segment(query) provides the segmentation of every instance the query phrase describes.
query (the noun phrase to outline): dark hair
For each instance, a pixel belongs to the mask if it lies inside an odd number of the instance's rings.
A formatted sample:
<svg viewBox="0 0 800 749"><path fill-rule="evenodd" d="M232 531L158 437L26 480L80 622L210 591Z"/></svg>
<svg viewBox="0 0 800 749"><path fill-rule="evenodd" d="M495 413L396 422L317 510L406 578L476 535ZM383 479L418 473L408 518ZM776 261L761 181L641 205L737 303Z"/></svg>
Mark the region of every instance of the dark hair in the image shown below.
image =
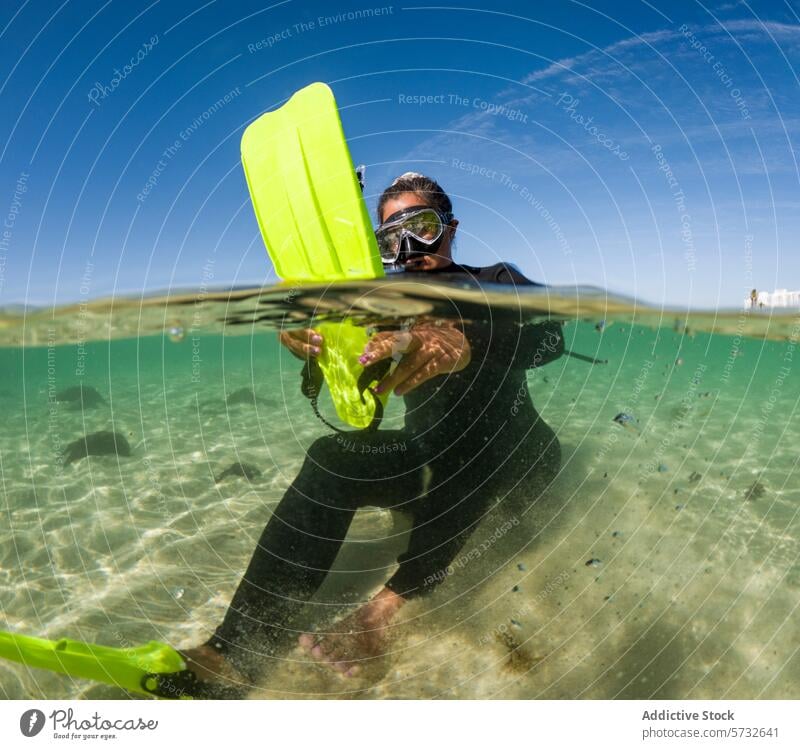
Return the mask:
<svg viewBox="0 0 800 749"><path fill-rule="evenodd" d="M407 172L395 179L389 187L384 190L378 202L378 220L381 221L383 217L383 208L389 200L403 193L416 193L424 196L428 204L443 214L452 216L452 204L450 199L443 189L435 180L415 172Z"/></svg>

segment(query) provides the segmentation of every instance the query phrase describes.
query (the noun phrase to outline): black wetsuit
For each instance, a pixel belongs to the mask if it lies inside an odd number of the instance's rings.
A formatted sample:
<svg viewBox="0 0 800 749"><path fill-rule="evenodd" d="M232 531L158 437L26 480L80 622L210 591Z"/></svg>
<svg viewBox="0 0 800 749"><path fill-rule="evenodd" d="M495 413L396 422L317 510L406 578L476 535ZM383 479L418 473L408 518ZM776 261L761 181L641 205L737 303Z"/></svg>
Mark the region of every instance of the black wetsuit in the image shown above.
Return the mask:
<svg viewBox="0 0 800 749"><path fill-rule="evenodd" d="M434 377L404 396L406 409L404 429L334 434L316 440L310 447L301 470L270 518L222 624L209 642L236 663L238 645L259 640L276 642L299 608L318 590L335 561L357 508L377 505L409 513L414 521L407 551L398 558L399 567L385 585L407 599L434 589L480 519L499 501L521 496L530 503L557 472L560 465L560 446L554 433L538 415L526 389L526 370L555 360L564 350L559 323L521 324L482 320L464 323L464 331L471 347L471 363L460 372ZM478 268L454 264L435 274L447 279L531 286L531 282L507 264Z"/></svg>

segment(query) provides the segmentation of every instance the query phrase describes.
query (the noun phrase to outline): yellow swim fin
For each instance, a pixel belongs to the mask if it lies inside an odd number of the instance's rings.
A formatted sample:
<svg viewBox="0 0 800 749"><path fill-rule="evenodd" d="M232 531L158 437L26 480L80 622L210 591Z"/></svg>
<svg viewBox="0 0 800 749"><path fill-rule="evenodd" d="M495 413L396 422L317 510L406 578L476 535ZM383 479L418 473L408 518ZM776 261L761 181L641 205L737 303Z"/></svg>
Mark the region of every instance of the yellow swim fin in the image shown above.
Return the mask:
<svg viewBox="0 0 800 749"><path fill-rule="evenodd" d="M270 257L279 276L286 281L326 282L330 281L381 278L384 272L372 226L346 142L333 93L326 84L317 82L297 91L282 107L262 115L245 129L241 144L242 161L257 220Z"/></svg>
<svg viewBox="0 0 800 749"><path fill-rule="evenodd" d="M350 319L340 323L322 323L316 326L325 341L322 352L317 360L323 373L339 418L351 426L361 429L365 429L371 426L376 415L381 416L388 398L388 392L378 396L366 389L377 384L378 379L372 379L368 382L362 382L363 367L357 359L363 352L369 338L366 329L353 325Z"/></svg>
<svg viewBox="0 0 800 749"><path fill-rule="evenodd" d="M167 644L153 641L145 645L128 648L118 648L90 644L65 638L54 641L6 632L0 632L0 657L21 663L29 667L46 669L78 678L97 681L123 688L132 692L155 696L191 697L189 690L164 695L160 693L159 684L162 677L179 677L184 674L190 675L182 656Z"/></svg>
<svg viewBox="0 0 800 749"><path fill-rule="evenodd" d="M298 91L280 108L262 115L245 130L241 143L242 161L256 216L269 255L279 276L287 282L331 282L347 280L380 278L385 275L371 222L346 142L333 93L326 84L314 83ZM358 360L368 340L366 331L347 321L317 325L325 341L319 362L339 417L349 425L362 429L372 424L378 407L376 397L358 386L364 370Z"/></svg>

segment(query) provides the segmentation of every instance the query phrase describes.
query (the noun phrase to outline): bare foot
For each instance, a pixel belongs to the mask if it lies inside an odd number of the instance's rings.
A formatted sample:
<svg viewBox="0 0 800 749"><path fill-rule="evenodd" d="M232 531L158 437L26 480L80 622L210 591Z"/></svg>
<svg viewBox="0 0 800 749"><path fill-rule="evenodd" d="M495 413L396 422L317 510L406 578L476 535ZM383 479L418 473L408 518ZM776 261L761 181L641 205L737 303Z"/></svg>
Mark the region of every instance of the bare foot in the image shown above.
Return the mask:
<svg viewBox="0 0 800 749"><path fill-rule="evenodd" d="M386 649L387 634L385 627L369 629L360 620L358 611L337 624L334 630L323 635L303 634L298 640L301 647L316 660L327 663L335 670L349 677L357 675L362 669L361 661L383 655Z"/></svg>
<svg viewBox="0 0 800 749"><path fill-rule="evenodd" d="M406 600L384 587L381 592L354 613L337 624L332 632L321 635L307 634L301 635L298 641L303 650L317 660L328 663L332 668L348 677L356 675L361 671L361 661L378 657L384 654L389 640L388 624Z"/></svg>

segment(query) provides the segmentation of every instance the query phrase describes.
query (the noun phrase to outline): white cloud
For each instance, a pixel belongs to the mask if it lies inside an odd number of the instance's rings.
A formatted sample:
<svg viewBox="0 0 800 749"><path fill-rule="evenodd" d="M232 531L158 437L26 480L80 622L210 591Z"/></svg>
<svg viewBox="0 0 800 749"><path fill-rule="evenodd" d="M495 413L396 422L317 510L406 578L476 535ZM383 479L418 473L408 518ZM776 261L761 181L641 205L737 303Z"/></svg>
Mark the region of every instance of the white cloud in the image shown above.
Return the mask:
<svg viewBox="0 0 800 749"><path fill-rule="evenodd" d="M556 60L543 69L532 72L524 78L523 82L528 84L557 78L570 73L572 82L600 77L618 77L625 74L627 65L623 59L622 54L644 47L648 48L684 39L682 32L663 29L626 38L613 43L604 48L596 48L581 54ZM800 25L754 19L739 19L694 28L690 30L699 38L731 34L734 38L745 37L750 39L758 35L762 40L772 37L778 40L800 42Z"/></svg>
<svg viewBox="0 0 800 749"><path fill-rule="evenodd" d="M740 53L731 54L732 38L757 37L761 45L747 54L768 54L774 61L776 53L773 39L800 39L800 25L742 19L691 28L692 35L709 47L733 82L726 84L708 61L689 45L690 39L677 29L661 29L616 41L608 46L558 60L521 78L520 84L497 92L494 100L529 114L530 124L509 123L485 112L468 110L455 117L442 131L414 148L414 157L460 153L465 160L490 160L504 170L522 168L535 175L545 168L559 174L582 169L605 155L590 136L570 123L562 108L541 89L577 91L582 113L594 119L598 127L628 150L647 149L650 142L703 144L704 156L716 144L724 149L726 144L735 151L735 170L750 173L762 173L764 166L751 144L754 136L763 145L770 172L793 172L796 162L785 151L793 146L786 139L800 138L800 102L771 79L768 91L753 75L752 58L743 64ZM706 163L707 170L729 172L732 166L722 150ZM730 92L741 89L748 110L746 118ZM567 139L565 144L546 132L547 128ZM535 161L526 160L520 153L535 155ZM769 95L777 97L778 113ZM620 108L616 111L608 106L613 102Z"/></svg>
<svg viewBox="0 0 800 749"><path fill-rule="evenodd" d="M772 21L763 21L756 19L743 19L739 20L724 21L720 24L722 28L730 32L747 33L758 33L784 39L800 41L800 25L783 23ZM705 30L711 32L715 30L719 31L718 27L712 26L704 28Z"/></svg>
<svg viewBox="0 0 800 749"><path fill-rule="evenodd" d="M737 0L736 2L724 3L716 8L714 12L724 12L734 10L745 5L744 0Z"/></svg>
<svg viewBox="0 0 800 749"><path fill-rule="evenodd" d="M659 30L620 40L604 48L598 48L579 55L555 61L548 67L530 74L523 79L523 83L531 83L553 78L572 71L577 67L584 64L589 65L595 63L593 70L589 70L583 77L589 77L593 74L601 73L608 74L608 68L597 65L596 61L602 61L608 63L614 61L607 59L620 52L626 52L633 48L641 46L651 46L679 38L680 34L670 30Z"/></svg>

